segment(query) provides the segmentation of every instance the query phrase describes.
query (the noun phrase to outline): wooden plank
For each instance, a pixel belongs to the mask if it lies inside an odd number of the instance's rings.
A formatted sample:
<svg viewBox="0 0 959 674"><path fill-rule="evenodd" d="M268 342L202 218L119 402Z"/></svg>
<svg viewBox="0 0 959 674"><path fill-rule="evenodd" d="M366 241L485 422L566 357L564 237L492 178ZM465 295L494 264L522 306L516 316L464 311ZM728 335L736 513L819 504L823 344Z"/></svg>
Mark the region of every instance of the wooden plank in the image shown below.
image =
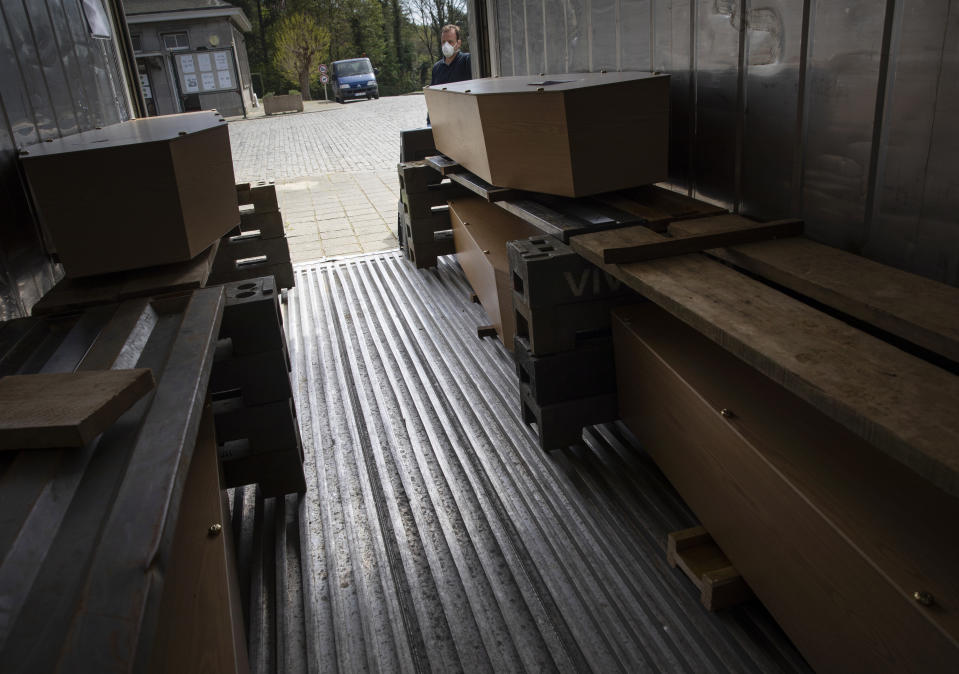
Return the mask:
<svg viewBox="0 0 959 674"><path fill-rule="evenodd" d="M718 227L722 228L725 221L735 222L736 226L728 229L707 234L690 235L657 241L604 249L603 262L621 264L704 251L705 249L782 237L793 237L802 234L804 223L800 220L781 220L762 224L753 222L749 227L739 222L746 219L736 215L725 215L704 219L715 222Z"/></svg>
<svg viewBox="0 0 959 674"><path fill-rule="evenodd" d="M887 266L857 255L803 238L794 238L709 250L711 254L915 344L959 363L959 289L913 274ZM672 223L669 231L684 235L699 235L715 232L718 226L711 218Z"/></svg>
<svg viewBox="0 0 959 674"><path fill-rule="evenodd" d="M593 198L642 218L649 223L669 222L691 218L695 218L728 213L726 208L699 200L658 185L646 185L598 195Z"/></svg>
<svg viewBox="0 0 959 674"><path fill-rule="evenodd" d="M448 176L452 181L457 183L476 194L491 202L501 201L507 199L515 198L523 194L521 190L499 187L491 184L479 177L469 172L463 172L459 173L452 173Z"/></svg>
<svg viewBox="0 0 959 674"><path fill-rule="evenodd" d="M603 264L603 250L619 237L632 243L661 241L662 237L642 226L574 237L571 245L576 251L829 416L951 494L959 495L959 378L702 255L695 254L623 265Z"/></svg>
<svg viewBox="0 0 959 674"><path fill-rule="evenodd" d="M649 303L614 310L613 324L621 416L748 583L815 669L823 671L883 671L894 669L940 671L959 656L959 538L942 532L954 531L959 517L959 499L931 486L925 480L654 305ZM912 598L919 589L933 596L934 604L926 608Z"/></svg>
<svg viewBox="0 0 959 674"><path fill-rule="evenodd" d="M84 446L107 428L138 400L154 388L155 383L150 369L104 370L7 376L0 380L0 450L15 450L31 448L74 447Z"/></svg>
<svg viewBox="0 0 959 674"><path fill-rule="evenodd" d="M432 167L444 176L466 171L467 169L455 161L443 155L426 156L426 162Z"/></svg>
<svg viewBox="0 0 959 674"><path fill-rule="evenodd" d="M83 278L63 278L32 309L33 316L75 311L97 305L117 302L126 299L201 288L206 285L220 242L217 241L198 256L186 262Z"/></svg>

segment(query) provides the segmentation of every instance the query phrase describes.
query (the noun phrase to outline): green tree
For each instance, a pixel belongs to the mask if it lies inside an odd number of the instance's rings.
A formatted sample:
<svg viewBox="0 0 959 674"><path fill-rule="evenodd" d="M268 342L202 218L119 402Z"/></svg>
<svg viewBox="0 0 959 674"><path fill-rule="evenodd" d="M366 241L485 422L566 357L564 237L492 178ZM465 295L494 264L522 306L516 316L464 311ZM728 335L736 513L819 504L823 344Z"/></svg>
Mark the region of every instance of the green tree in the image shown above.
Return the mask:
<svg viewBox="0 0 959 674"><path fill-rule="evenodd" d="M304 98L310 100L310 83L319 77L318 66L322 58L328 53L330 45L330 35L328 30L319 24L313 16L302 12L297 12L284 17L277 25L274 36L274 62L279 72L290 80L297 83Z"/></svg>

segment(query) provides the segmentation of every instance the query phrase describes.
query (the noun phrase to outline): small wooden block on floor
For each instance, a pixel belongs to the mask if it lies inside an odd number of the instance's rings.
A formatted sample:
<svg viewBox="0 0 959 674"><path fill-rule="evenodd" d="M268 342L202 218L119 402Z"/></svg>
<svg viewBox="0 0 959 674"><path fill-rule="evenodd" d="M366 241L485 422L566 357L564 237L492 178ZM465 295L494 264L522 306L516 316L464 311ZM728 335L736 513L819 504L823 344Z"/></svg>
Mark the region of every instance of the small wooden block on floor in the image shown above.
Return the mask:
<svg viewBox="0 0 959 674"><path fill-rule="evenodd" d="M8 376L0 379L0 450L18 450L23 449L84 446L109 427L138 400L154 388L155 384L150 368L124 370L102 370Z"/></svg>
<svg viewBox="0 0 959 674"><path fill-rule="evenodd" d="M752 599L753 595L748 586L706 530L701 526L668 534L667 551L667 561L671 567L679 567L701 591L701 602L708 611L724 609Z"/></svg>

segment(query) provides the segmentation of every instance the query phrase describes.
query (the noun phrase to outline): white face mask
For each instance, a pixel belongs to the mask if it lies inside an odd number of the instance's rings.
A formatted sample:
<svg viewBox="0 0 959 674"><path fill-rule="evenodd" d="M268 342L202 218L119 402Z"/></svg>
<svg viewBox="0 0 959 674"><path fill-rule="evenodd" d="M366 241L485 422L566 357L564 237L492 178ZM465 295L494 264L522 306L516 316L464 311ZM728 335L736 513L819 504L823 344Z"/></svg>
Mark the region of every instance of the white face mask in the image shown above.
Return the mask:
<svg viewBox="0 0 959 674"><path fill-rule="evenodd" d="M454 46L448 42L444 42L442 45L442 52L446 58L450 58L454 54L455 50Z"/></svg>

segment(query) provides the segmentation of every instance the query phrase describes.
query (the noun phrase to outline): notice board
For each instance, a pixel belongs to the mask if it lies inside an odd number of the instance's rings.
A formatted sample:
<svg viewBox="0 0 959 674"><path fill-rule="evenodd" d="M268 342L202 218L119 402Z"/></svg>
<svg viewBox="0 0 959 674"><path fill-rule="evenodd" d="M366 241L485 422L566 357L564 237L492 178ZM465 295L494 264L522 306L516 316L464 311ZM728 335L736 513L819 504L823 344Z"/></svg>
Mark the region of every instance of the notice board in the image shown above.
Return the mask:
<svg viewBox="0 0 959 674"><path fill-rule="evenodd" d="M223 91L234 91L239 89L239 84L234 64L232 49L207 50L192 52L177 52L172 54L178 75L181 94L208 93Z"/></svg>

